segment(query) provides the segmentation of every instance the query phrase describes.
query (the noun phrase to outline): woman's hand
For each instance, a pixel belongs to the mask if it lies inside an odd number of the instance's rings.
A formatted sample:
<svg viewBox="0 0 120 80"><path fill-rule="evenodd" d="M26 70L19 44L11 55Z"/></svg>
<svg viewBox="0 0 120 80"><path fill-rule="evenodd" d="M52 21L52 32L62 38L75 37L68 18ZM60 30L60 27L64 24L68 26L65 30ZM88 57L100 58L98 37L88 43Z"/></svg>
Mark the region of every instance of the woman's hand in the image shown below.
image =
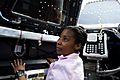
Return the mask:
<svg viewBox="0 0 120 80"><path fill-rule="evenodd" d="M52 58L47 58L47 61L49 65L53 62L57 61L56 60Z"/></svg>
<svg viewBox="0 0 120 80"><path fill-rule="evenodd" d="M15 73L17 72L15 71L21 70L25 70L25 63L22 62L22 59L16 59L18 60L14 60L13 64L12 62L11 64L13 68Z"/></svg>

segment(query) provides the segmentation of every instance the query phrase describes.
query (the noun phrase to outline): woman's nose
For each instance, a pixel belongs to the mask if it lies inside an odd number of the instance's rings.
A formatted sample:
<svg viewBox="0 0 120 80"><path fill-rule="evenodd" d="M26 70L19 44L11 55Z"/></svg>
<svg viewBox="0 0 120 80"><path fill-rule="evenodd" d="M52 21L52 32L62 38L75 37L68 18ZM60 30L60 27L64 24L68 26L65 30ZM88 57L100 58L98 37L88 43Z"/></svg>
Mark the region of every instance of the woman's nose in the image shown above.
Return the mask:
<svg viewBox="0 0 120 80"><path fill-rule="evenodd" d="M62 41L63 40L59 39L58 38L57 45L61 45Z"/></svg>

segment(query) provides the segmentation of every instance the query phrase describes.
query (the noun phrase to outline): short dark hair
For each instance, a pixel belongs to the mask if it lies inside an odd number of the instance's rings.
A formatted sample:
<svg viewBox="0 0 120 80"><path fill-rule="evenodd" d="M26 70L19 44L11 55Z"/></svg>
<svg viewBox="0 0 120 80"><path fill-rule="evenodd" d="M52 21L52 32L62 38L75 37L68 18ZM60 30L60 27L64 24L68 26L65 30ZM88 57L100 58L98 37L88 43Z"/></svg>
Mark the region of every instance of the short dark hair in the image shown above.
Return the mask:
<svg viewBox="0 0 120 80"><path fill-rule="evenodd" d="M81 45L80 51L84 49L83 48L85 44L87 41L87 34L85 30L82 26L67 26L63 29L69 29L73 31L74 33L75 41L76 43L80 43Z"/></svg>

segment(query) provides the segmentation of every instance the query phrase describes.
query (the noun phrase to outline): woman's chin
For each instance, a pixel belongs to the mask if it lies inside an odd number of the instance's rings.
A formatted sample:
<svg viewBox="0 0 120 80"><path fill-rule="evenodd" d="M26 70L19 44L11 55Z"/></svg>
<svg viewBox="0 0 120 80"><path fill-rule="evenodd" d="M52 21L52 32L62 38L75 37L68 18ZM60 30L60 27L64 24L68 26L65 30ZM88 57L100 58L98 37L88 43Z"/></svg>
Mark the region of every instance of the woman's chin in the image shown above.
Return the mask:
<svg viewBox="0 0 120 80"><path fill-rule="evenodd" d="M63 54L59 51L57 51L57 54L59 55Z"/></svg>

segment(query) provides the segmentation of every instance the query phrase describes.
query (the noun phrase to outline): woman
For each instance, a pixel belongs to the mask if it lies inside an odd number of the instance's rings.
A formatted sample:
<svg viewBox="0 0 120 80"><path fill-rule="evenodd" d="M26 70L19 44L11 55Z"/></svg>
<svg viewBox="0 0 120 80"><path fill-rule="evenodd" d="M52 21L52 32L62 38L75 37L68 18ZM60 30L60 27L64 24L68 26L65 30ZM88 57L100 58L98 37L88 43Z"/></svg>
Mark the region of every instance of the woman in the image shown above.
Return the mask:
<svg viewBox="0 0 120 80"><path fill-rule="evenodd" d="M48 72L46 79L47 80L84 80L84 73L83 62L81 58L78 56L82 53L79 53L82 51L85 44L87 40L87 35L85 31L84 32L83 28L74 26L69 26L65 28L62 32L60 36L60 37L57 42L56 47L57 54L61 56L58 56L58 60L54 62L51 63ZM22 63L22 60L14 60L14 63L12 63L12 66L15 72L20 72L18 71L24 72L25 68L25 64ZM23 75L17 77L19 78L17 79L22 80L26 80L25 76Z"/></svg>

